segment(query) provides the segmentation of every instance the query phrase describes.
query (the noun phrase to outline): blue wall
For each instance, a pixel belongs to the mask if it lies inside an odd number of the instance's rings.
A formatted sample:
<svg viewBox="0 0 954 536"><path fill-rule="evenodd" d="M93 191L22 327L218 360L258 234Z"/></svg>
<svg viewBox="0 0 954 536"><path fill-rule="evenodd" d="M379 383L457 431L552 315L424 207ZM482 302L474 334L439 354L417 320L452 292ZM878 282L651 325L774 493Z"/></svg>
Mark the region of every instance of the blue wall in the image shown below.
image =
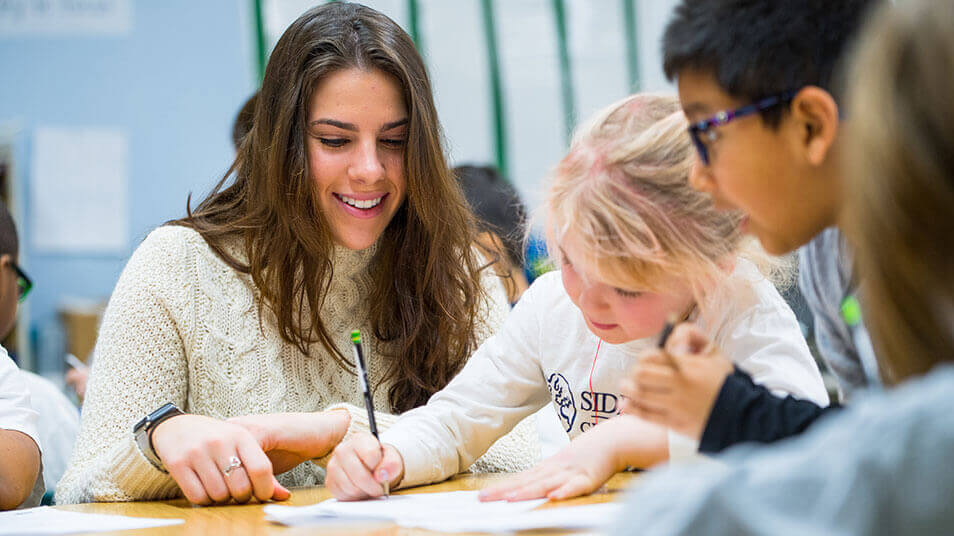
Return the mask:
<svg viewBox="0 0 954 536"><path fill-rule="evenodd" d="M20 198L18 203L22 262L36 284L30 299L28 322L33 331L54 321L57 307L64 296L98 299L107 298L132 251L152 228L184 213L187 192L202 196L228 168L233 154L230 141L231 123L238 109L256 85L251 1L245 0L167 0L159 1L133 0L133 28L127 36L31 36L0 39L0 122L16 126L15 151ZM83 127L88 126L118 127L128 134L128 207L129 235L126 251L113 255L52 254L36 252L30 234L30 205L31 146L34 129L39 126Z"/></svg>

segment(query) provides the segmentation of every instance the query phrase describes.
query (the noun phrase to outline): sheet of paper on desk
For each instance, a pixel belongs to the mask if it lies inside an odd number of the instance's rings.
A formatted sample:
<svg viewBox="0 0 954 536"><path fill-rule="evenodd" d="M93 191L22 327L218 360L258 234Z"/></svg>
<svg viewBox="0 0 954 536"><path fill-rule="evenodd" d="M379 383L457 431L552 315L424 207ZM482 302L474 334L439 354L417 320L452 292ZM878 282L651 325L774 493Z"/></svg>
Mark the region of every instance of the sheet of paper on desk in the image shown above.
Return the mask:
<svg viewBox="0 0 954 536"><path fill-rule="evenodd" d="M578 506L549 508L509 514L496 517L445 517L423 520L414 527L441 532L476 532L507 533L527 530L560 529L568 530L577 529L608 529L620 513L622 505L617 503L603 503Z"/></svg>
<svg viewBox="0 0 954 536"><path fill-rule="evenodd" d="M265 506L266 519L288 525L317 524L335 524L343 522L390 521L406 527L417 527L426 522L437 521L448 521L465 518L488 518L505 516L530 510L547 501L545 499L519 502L479 502L477 491L457 491L453 492L394 495L388 498L353 502L342 502L332 499L311 506L297 507L274 505Z"/></svg>
<svg viewBox="0 0 954 536"><path fill-rule="evenodd" d="M141 518L124 516L81 513L59 510L48 506L0 513L0 536L18 535L16 536L51 535L92 532L143 529L185 523L182 519Z"/></svg>

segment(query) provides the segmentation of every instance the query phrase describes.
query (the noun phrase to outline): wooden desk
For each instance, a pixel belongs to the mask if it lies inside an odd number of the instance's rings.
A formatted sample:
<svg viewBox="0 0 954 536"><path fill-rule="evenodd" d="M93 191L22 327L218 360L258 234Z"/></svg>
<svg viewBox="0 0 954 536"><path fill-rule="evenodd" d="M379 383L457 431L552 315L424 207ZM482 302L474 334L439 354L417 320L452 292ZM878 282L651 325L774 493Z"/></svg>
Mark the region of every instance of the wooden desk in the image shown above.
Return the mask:
<svg viewBox="0 0 954 536"><path fill-rule="evenodd" d="M60 509L78 512L159 518L179 518L185 520L185 524L134 531L113 532L108 534L143 534L147 536L191 536L224 534L237 536L246 535L258 536L275 534L288 535L316 533L316 528L302 527L290 528L265 521L262 504L234 505L207 507L193 507L184 499L170 501L135 502L127 503L98 503L56 506ZM475 475L463 474L442 483L399 491L395 493L418 493L466 490L478 490L509 475L487 474ZM618 498L621 492L638 474L622 473L614 476L600 491L588 496L544 504L540 508L608 502ZM364 527L350 526L333 532L321 527L321 534L358 534L393 535L435 534L429 531L400 528L392 524L377 524ZM324 487L292 489L291 499L278 504L297 506L313 504L332 497Z"/></svg>

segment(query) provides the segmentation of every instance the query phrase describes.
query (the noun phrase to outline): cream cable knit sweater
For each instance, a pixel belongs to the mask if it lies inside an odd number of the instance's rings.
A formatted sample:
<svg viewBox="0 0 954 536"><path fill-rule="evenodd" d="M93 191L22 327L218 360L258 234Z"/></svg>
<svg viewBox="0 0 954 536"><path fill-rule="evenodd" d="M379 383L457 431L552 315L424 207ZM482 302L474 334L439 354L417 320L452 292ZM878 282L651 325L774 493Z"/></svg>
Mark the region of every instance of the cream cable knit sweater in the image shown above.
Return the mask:
<svg viewBox="0 0 954 536"><path fill-rule="evenodd" d="M237 273L218 258L199 234L189 228L166 226L154 230L134 253L117 283L101 325L89 386L83 408L81 429L68 469L56 490L57 503L162 499L179 496L179 488L170 476L154 468L137 448L132 432L133 423L169 400L187 412L223 419L246 414L317 411L345 404L352 416L351 432L368 426L356 377L338 366L319 344L306 356L282 340L269 313L259 323L258 292L248 275ZM367 267L373 252L336 248L333 261L335 272L321 315L340 350L349 355L351 329L362 329L370 355L369 379L373 387L379 427L385 430L396 418L382 411L388 407L387 386L380 383L387 364L375 358L379 346L366 321L365 301L371 282ZM532 466L540 455L535 431L528 421L520 429L500 440L471 470L516 471ZM499 328L509 309L500 281L487 269L484 283L492 298L484 305L480 341ZM309 461L278 477L284 486L314 486L323 480L323 469ZM236 244L229 252L244 258Z"/></svg>

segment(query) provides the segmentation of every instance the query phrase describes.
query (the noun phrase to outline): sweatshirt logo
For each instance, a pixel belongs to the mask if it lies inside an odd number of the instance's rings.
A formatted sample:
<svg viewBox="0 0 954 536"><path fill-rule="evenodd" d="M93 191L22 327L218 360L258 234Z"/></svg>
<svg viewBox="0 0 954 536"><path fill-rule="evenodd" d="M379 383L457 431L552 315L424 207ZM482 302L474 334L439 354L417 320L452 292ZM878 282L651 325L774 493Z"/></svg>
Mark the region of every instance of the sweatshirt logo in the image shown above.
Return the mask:
<svg viewBox="0 0 954 536"><path fill-rule="evenodd" d="M567 380L560 373L552 373L547 379L547 385L553 400L558 409L557 414L560 419L563 423L567 432L571 430L576 417L577 411L570 386Z"/></svg>

